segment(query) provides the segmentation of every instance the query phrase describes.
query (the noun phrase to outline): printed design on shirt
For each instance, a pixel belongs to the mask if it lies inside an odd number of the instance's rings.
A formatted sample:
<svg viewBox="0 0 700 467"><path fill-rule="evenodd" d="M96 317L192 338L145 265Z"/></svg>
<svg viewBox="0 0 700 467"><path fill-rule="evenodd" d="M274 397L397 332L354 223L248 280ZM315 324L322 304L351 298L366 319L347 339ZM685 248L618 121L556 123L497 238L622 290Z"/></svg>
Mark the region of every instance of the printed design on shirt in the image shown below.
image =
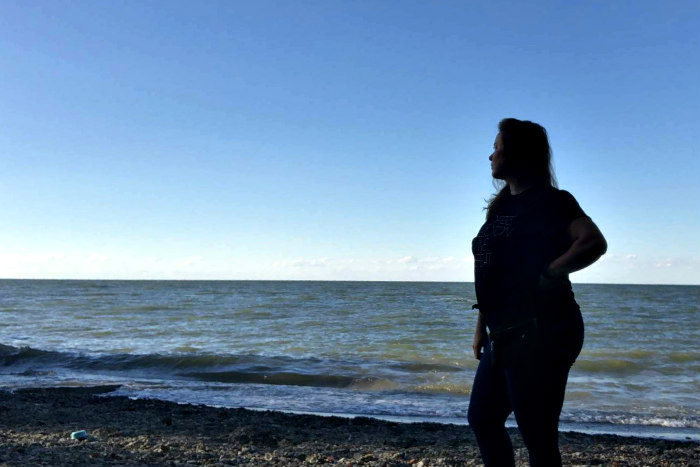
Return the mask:
<svg viewBox="0 0 700 467"><path fill-rule="evenodd" d="M473 245L473 251L475 263L475 267L480 268L490 266L492 258L492 251L491 242L497 237L505 236L509 237L513 231L513 225L514 221L517 216L506 216L496 215L493 221L491 221L484 225L475 239Z"/></svg>

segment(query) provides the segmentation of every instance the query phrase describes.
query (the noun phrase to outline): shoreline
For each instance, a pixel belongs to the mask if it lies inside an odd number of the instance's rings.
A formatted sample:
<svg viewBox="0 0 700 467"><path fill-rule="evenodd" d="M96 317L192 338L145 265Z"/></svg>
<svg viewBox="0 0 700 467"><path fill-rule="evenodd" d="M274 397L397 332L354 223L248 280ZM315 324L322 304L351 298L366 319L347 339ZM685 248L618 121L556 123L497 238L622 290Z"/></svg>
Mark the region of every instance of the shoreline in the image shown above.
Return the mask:
<svg viewBox="0 0 700 467"><path fill-rule="evenodd" d="M601 422L573 423L562 422L559 428L559 433L568 433L590 435L609 435L645 439L653 439L673 441L685 441L700 442L700 431L687 428L680 429L643 425L615 425ZM271 411L299 415L307 415L323 417L336 417L349 419L358 418L368 418L380 421L393 422L406 424L415 423L424 423L453 426L468 426L468 422L464 419L445 419L438 417L432 417L381 415L345 413L333 413L287 410L271 410L245 407L246 410L257 411ZM505 424L507 429L517 429L517 426L511 415ZM212 406L219 408L229 408L224 406Z"/></svg>
<svg viewBox="0 0 700 467"><path fill-rule="evenodd" d="M147 399L132 399L122 396L96 397L113 391L120 386L18 389L13 392L0 391L0 466L45 465L257 465L288 466L321 464L344 466L482 466L472 431L468 426L420 422L401 423L365 417L346 418L335 416L298 414L237 408L220 408ZM565 465L672 466L700 465L700 443L693 441L673 441L660 439L561 432L560 444ZM510 430L518 465L526 465L527 454L516 428ZM82 441L70 439L71 431L86 430L89 438Z"/></svg>

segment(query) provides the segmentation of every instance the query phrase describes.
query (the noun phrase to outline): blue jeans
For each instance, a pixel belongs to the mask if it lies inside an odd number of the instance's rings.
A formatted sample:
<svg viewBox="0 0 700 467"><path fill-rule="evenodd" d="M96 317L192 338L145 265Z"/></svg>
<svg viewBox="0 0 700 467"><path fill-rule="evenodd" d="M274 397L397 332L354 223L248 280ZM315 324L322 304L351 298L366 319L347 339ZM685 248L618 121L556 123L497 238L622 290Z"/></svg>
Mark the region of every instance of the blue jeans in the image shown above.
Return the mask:
<svg viewBox="0 0 700 467"><path fill-rule="evenodd" d="M557 336L536 358L521 362L516 366L507 368L492 364L492 355L487 344L478 367L472 390L468 414L468 421L476 436L483 462L486 467L511 467L515 465L511 440L505 428L505 422L510 414L514 414L524 442L528 450L531 467L561 467L561 457L558 444L558 424L565 393L569 370L580 352L583 342L583 325L580 321L572 331Z"/></svg>

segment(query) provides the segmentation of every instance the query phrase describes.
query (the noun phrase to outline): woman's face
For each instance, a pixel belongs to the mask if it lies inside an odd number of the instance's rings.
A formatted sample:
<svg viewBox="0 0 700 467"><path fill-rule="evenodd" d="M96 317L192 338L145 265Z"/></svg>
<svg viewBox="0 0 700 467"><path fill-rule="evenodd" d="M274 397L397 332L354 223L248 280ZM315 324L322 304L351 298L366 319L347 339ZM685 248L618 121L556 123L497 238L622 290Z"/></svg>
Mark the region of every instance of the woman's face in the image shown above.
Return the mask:
<svg viewBox="0 0 700 467"><path fill-rule="evenodd" d="M492 176L497 179L503 179L506 174L504 157L503 150L502 138L499 132L494 143L494 152L488 157L491 162Z"/></svg>

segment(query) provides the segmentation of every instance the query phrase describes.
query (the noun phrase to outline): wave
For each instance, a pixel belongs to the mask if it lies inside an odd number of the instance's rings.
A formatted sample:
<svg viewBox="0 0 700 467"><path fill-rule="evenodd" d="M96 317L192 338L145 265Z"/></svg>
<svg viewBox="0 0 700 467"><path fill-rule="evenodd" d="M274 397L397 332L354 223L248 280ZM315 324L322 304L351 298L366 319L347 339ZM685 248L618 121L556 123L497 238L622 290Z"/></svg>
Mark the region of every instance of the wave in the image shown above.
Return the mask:
<svg viewBox="0 0 700 467"><path fill-rule="evenodd" d="M580 359L575 362L573 369L580 371L582 370L589 373L601 373L628 374L638 372L646 368L648 365L637 361L615 358L603 358L605 359L590 360Z"/></svg>
<svg viewBox="0 0 700 467"><path fill-rule="evenodd" d="M561 422L588 423L595 423L617 425L655 426L669 428L691 428L695 429L700 428L700 416L689 414L663 414L618 412L600 411L596 412L583 410L573 411L563 410L561 417Z"/></svg>
<svg viewBox="0 0 700 467"><path fill-rule="evenodd" d="M463 371L462 367L454 365L436 363L416 362L398 362L390 365L391 367L412 372L454 372Z"/></svg>
<svg viewBox="0 0 700 467"><path fill-rule="evenodd" d="M457 396L468 397L471 393L472 388L471 385L466 385L446 383L439 384L428 384L416 386L412 388L413 392L423 393L452 395Z"/></svg>
<svg viewBox="0 0 700 467"><path fill-rule="evenodd" d="M693 363L697 364L700 360L699 354L695 351L691 352L672 352L668 354L668 358L674 363Z"/></svg>
<svg viewBox="0 0 700 467"><path fill-rule="evenodd" d="M360 378L356 378L351 376L328 374L309 374L290 372L267 372L263 373L257 372L225 371L218 372L198 372L182 373L179 375L183 376L209 382L242 383L265 384L321 387L344 388L364 388L371 387L377 379L372 377Z"/></svg>
<svg viewBox="0 0 700 467"><path fill-rule="evenodd" d="M359 362L337 361L314 358L296 358L285 356L241 355L224 355L197 353L157 354L103 354L91 355L35 349L30 347L16 347L0 344L0 367L3 373L21 375L68 370L94 374L115 373L133 377L161 378L171 380L191 380L215 383L240 383L343 388L375 391L390 390L411 386L422 392L444 392L445 388L427 387L423 389L415 384L416 376L426 372L458 372L459 367L449 365L411 362ZM404 380L403 385L396 380Z"/></svg>

